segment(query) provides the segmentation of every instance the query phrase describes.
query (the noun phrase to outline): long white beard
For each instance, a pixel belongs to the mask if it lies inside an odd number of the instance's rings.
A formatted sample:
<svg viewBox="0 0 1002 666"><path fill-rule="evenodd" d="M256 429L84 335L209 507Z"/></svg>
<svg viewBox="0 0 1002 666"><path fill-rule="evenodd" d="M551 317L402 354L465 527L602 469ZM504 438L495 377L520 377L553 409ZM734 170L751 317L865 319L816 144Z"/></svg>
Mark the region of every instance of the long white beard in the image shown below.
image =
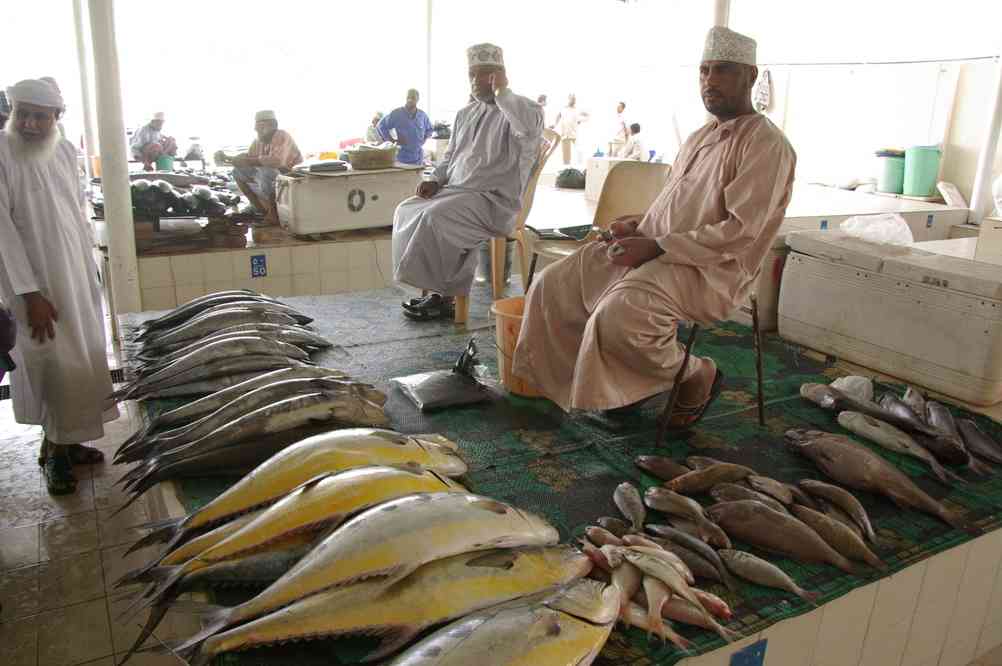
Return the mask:
<svg viewBox="0 0 1002 666"><path fill-rule="evenodd" d="M42 140L28 141L13 127L9 127L5 130L8 135L11 148L18 161L37 165L47 163L53 158L61 138L57 127L54 123L48 134Z"/></svg>

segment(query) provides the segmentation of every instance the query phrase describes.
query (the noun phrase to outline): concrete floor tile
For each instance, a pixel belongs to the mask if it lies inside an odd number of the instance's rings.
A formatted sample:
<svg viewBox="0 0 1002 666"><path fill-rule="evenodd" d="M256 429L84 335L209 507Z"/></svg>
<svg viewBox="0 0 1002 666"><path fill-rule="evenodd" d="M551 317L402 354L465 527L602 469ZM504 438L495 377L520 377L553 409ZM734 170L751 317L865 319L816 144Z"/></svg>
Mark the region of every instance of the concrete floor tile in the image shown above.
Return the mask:
<svg viewBox="0 0 1002 666"><path fill-rule="evenodd" d="M75 554L97 550L99 546L97 522L97 512L90 512L57 519L44 523L40 527L40 560L58 559Z"/></svg>
<svg viewBox="0 0 1002 666"><path fill-rule="evenodd" d="M101 547L107 547L133 543L146 534L149 530L136 529L137 525L148 523L150 519L146 499L141 498L116 515L117 509L103 509L98 511L98 522Z"/></svg>
<svg viewBox="0 0 1002 666"><path fill-rule="evenodd" d="M34 619L0 623L0 664L7 666L39 666L37 644L38 630Z"/></svg>
<svg viewBox="0 0 1002 666"><path fill-rule="evenodd" d="M104 576L105 589L109 594L118 593L119 589L114 588L114 584L124 575L129 572L146 565L159 556L160 550L155 547L148 547L141 549L126 556L125 553L132 544L126 544L119 546L104 548L100 551Z"/></svg>
<svg viewBox="0 0 1002 666"><path fill-rule="evenodd" d="M2 603L2 613L0 613L0 620L6 622L35 614L40 611L38 583L38 565L32 565L0 574L0 603Z"/></svg>
<svg viewBox="0 0 1002 666"><path fill-rule="evenodd" d="M38 582L40 610L50 610L104 597L105 593L100 554L97 550L51 561L40 565Z"/></svg>
<svg viewBox="0 0 1002 666"><path fill-rule="evenodd" d="M106 603L104 599L95 600L40 614L35 619L39 630L38 660L40 665L53 666L71 666L113 655Z"/></svg>
<svg viewBox="0 0 1002 666"><path fill-rule="evenodd" d="M87 662L78 666L113 666L117 663L115 657L109 656L96 660Z"/></svg>
<svg viewBox="0 0 1002 666"><path fill-rule="evenodd" d="M39 560L39 529L37 525L0 529L0 572L24 566L36 564Z"/></svg>

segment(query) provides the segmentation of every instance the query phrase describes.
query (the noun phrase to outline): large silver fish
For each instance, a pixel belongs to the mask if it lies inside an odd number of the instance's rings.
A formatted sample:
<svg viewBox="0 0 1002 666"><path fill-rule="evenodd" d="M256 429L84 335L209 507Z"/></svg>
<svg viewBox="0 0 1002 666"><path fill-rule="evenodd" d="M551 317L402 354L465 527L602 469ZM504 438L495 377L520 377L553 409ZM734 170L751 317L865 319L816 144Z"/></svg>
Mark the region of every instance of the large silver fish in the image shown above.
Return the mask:
<svg viewBox="0 0 1002 666"><path fill-rule="evenodd" d="M196 298L172 310L158 318L144 321L140 326L140 331L153 331L171 327L196 316L207 309L221 304L239 301L260 300L276 302L271 298L250 290L232 290L228 291L217 292Z"/></svg>
<svg viewBox="0 0 1002 666"><path fill-rule="evenodd" d="M216 340L244 335L251 335L280 340L308 350L314 348L319 349L333 347L333 342L309 329L302 326L275 324L260 322L252 322L228 327L206 337L187 342L175 343L159 347L154 350L141 352L137 357L142 363L143 368L163 365L182 356L187 353Z"/></svg>
<svg viewBox="0 0 1002 666"><path fill-rule="evenodd" d="M134 384L138 386L150 385L189 369L217 360L236 356L259 355L271 355L303 360L309 360L309 354L299 347L278 340L249 335L244 335L231 338L226 338L212 342L194 349L183 356L161 366L145 369Z"/></svg>
<svg viewBox="0 0 1002 666"><path fill-rule="evenodd" d="M128 385L117 390L111 396L115 399L134 399L138 400L153 397L164 397L171 394L166 392L169 389L218 377L245 374L255 371L263 371L281 368L297 367L313 364L284 356L268 355L248 355L244 356L217 359L154 382L148 381L136 386ZM183 391L180 395L189 395Z"/></svg>
<svg viewBox="0 0 1002 666"><path fill-rule="evenodd" d="M219 310L212 310L175 328L164 330L145 340L144 350L156 349L164 345L204 338L225 328L240 324L258 322L292 325L298 323L294 317L285 312L255 309L247 307L232 307Z"/></svg>

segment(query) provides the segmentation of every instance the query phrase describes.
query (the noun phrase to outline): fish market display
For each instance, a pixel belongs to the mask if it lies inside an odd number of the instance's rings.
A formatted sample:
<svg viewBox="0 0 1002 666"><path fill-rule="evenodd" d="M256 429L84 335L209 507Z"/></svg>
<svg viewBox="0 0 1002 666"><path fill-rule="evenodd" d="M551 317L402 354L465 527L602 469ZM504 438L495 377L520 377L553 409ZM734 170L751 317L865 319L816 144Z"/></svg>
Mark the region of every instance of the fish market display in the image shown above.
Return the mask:
<svg viewBox="0 0 1002 666"><path fill-rule="evenodd" d="M712 505L706 512L730 535L742 541L767 551L781 554L803 562L829 564L849 573L856 573L856 569L848 559L835 550L811 528L791 515L778 512L756 501L743 500Z"/></svg>
<svg viewBox="0 0 1002 666"><path fill-rule="evenodd" d="M805 479L798 483L806 492L837 507L847 515L860 529L870 542L876 541L876 537L867 512L860 502L851 493L840 487L817 480Z"/></svg>
<svg viewBox="0 0 1002 666"><path fill-rule="evenodd" d="M982 431L974 421L969 419L960 419L955 422L961 434L968 452L996 464L1002 464L1002 445L995 441Z"/></svg>
<svg viewBox="0 0 1002 666"><path fill-rule="evenodd" d="M721 549L718 554L730 571L741 578L748 580L759 585L781 589L792 593L813 605L818 595L801 588L779 568L771 563L748 552L728 549Z"/></svg>
<svg viewBox="0 0 1002 666"><path fill-rule="evenodd" d="M834 549L849 559L862 561L875 568L884 570L888 567L867 547L860 536L846 525L819 512L804 506L795 505L790 509L796 517L813 529Z"/></svg>
<svg viewBox="0 0 1002 666"><path fill-rule="evenodd" d="M968 465L971 461L962 441L939 431L933 430L934 434L924 432L910 431L906 428L901 428L911 433L918 443L929 451L942 464ZM880 406L885 410L903 418L918 420L921 423L925 424L924 415L920 421L909 406L893 395L889 393L882 396Z"/></svg>
<svg viewBox="0 0 1002 666"><path fill-rule="evenodd" d="M559 664L586 666L594 660L604 645L619 613L619 598L615 588L593 580L583 579L540 600L522 601L495 607L460 619L435 632L405 651L389 662L387 666L469 666L475 664L506 666L537 664ZM643 614L644 609L632 604Z"/></svg>
<svg viewBox="0 0 1002 666"><path fill-rule="evenodd" d="M634 461L637 466L641 469L664 481L670 481L691 471L691 469L665 456L642 455L636 457Z"/></svg>
<svg viewBox="0 0 1002 666"><path fill-rule="evenodd" d="M777 511L784 512L788 512L786 506L774 498L770 496L748 487L732 483L722 483L714 486L709 493L712 498L718 502L724 502L742 500L753 500L761 502Z"/></svg>
<svg viewBox="0 0 1002 666"><path fill-rule="evenodd" d="M664 488L651 487L646 491L644 498L645 503L651 508L661 512L679 516L692 521L697 525L701 539L715 546L723 548L730 548L731 544L725 532L710 519L701 505L694 500Z"/></svg>
<svg viewBox="0 0 1002 666"><path fill-rule="evenodd" d="M875 453L843 436L816 431L792 430L786 433L787 440L793 448L813 461L823 472L836 481L851 488L868 491L885 496L901 508L911 508L933 515L955 528L968 529L967 523L963 518L943 506L924 492L894 466Z"/></svg>
<svg viewBox="0 0 1002 666"><path fill-rule="evenodd" d="M847 411L839 414L837 419L839 424L851 432L892 451L918 459L926 463L938 478L946 484L950 480L964 482L961 478L942 467L932 454L904 432L893 426L861 413Z"/></svg>
<svg viewBox="0 0 1002 666"><path fill-rule="evenodd" d="M364 581L349 587L333 588L300 599L278 611L213 636L197 647L197 658L190 663L207 664L215 654L299 639L353 635L379 635L380 647L363 657L368 661L392 654L414 639L423 629L502 603L542 592L585 576L591 569L591 561L575 549L564 546L470 552L435 560L422 566L401 580L391 584L379 579Z"/></svg>
<svg viewBox="0 0 1002 666"><path fill-rule="evenodd" d="M614 501L617 506L625 517L629 520L634 531L638 531L642 530L646 514L644 503L638 490L631 483L625 482L617 487L614 493Z"/></svg>
<svg viewBox="0 0 1002 666"><path fill-rule="evenodd" d="M698 493L707 491L718 483L733 482L739 481L754 474L754 470L744 466L727 463L717 463L679 476L665 483L665 487L680 493Z"/></svg>

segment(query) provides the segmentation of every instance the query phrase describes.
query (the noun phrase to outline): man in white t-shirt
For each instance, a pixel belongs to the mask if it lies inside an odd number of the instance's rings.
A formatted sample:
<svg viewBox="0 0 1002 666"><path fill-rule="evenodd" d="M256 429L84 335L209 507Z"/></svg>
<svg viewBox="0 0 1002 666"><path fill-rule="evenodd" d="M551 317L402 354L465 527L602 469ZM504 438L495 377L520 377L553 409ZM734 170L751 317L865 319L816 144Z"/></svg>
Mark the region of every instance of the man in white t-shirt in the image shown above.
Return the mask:
<svg viewBox="0 0 1002 666"><path fill-rule="evenodd" d="M609 156L614 156L619 154L626 143L629 136L628 127L625 121L624 111L626 107L625 102L620 101L617 105L616 110L616 114L612 129L613 129L612 136L609 146Z"/></svg>
<svg viewBox="0 0 1002 666"><path fill-rule="evenodd" d="M589 116L587 112L578 111L576 107L576 97L573 93L568 96L568 105L559 112L551 129L555 129L561 135L561 143L563 163L565 166L571 163L574 146L576 142L578 125L587 120Z"/></svg>

